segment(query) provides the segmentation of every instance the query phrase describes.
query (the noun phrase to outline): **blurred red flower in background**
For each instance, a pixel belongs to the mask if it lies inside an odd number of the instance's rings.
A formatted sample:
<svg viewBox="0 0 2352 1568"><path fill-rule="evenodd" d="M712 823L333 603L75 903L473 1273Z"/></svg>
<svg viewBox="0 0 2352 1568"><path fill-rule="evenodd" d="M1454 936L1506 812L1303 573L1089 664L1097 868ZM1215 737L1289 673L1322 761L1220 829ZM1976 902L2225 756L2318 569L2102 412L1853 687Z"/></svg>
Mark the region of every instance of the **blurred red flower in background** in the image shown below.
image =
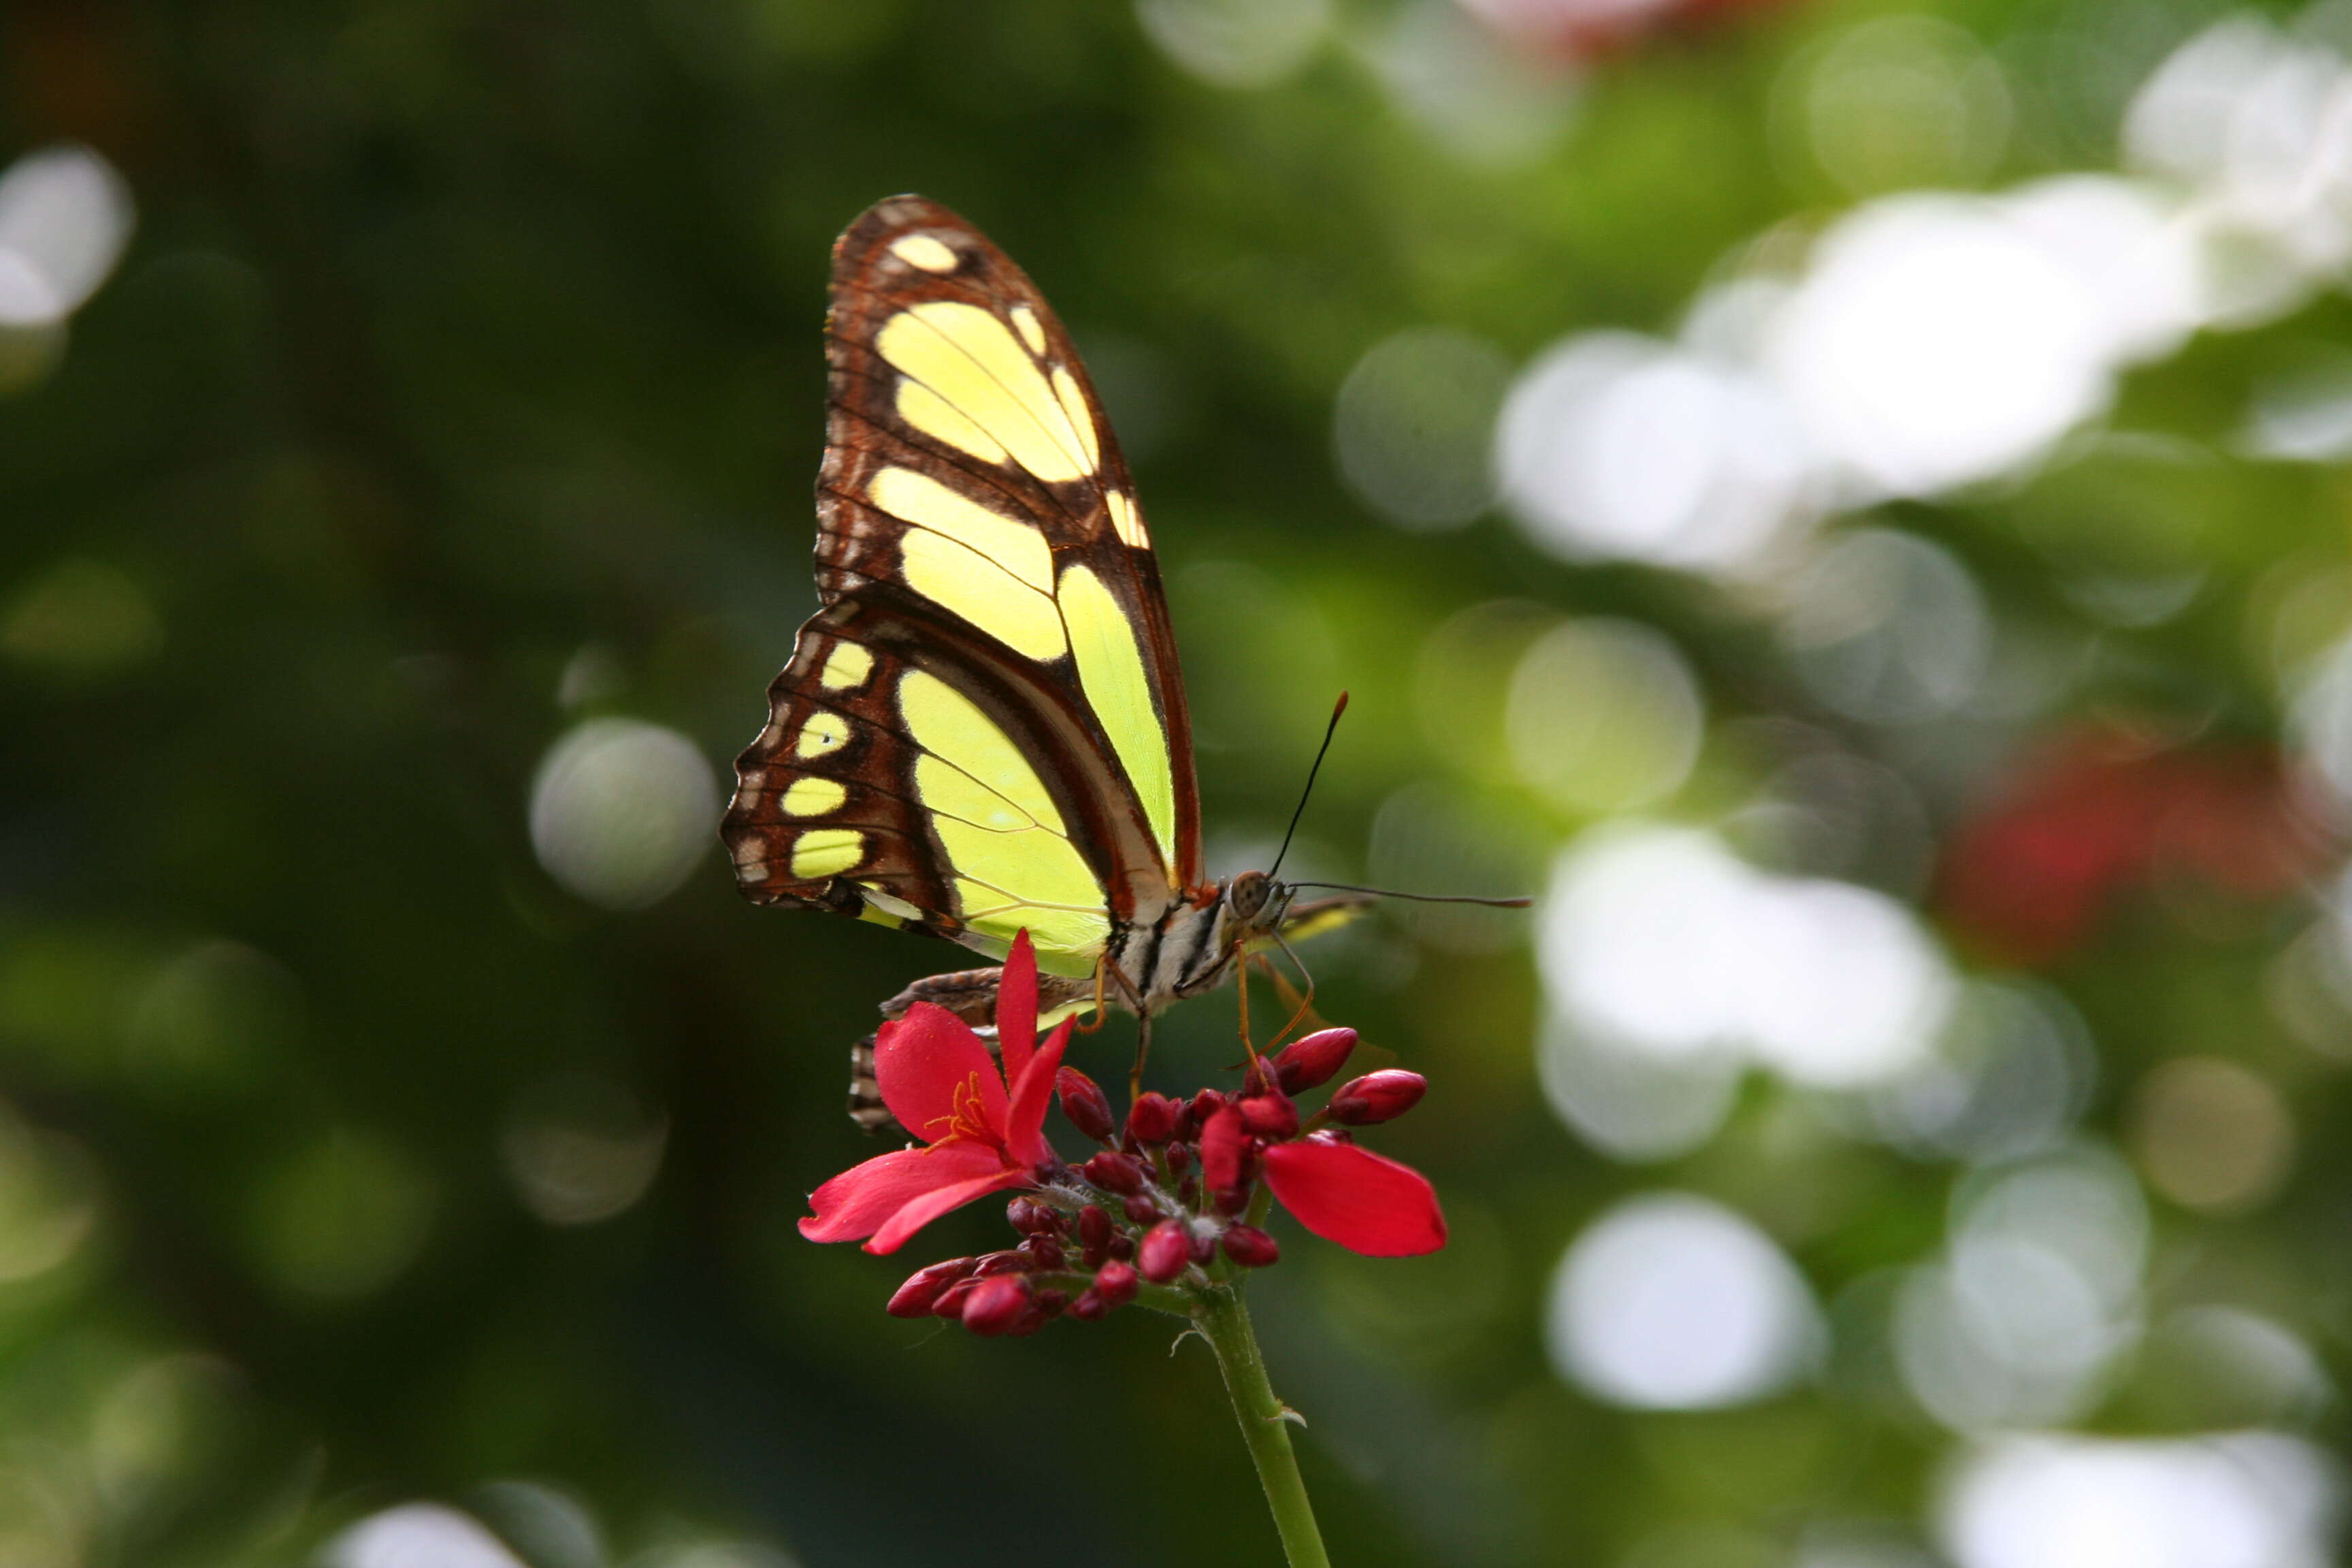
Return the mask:
<svg viewBox="0 0 2352 1568"><path fill-rule="evenodd" d="M1628 51L1655 34L1696 31L1739 14L1789 5L1791 0L1458 0L1463 8L1513 42L1570 60L1589 60Z"/></svg>
<svg viewBox="0 0 2352 1568"><path fill-rule="evenodd" d="M1956 831L1945 861L1937 898L1943 916L1957 931L2012 962L2046 964L2067 957L2091 939L2120 893L2158 877L2185 877L2223 895L2252 903L2284 896L2321 868L2330 853L2329 836L2302 805L2276 748L2255 742L2183 745L2111 725L2071 727L2035 752Z"/></svg>

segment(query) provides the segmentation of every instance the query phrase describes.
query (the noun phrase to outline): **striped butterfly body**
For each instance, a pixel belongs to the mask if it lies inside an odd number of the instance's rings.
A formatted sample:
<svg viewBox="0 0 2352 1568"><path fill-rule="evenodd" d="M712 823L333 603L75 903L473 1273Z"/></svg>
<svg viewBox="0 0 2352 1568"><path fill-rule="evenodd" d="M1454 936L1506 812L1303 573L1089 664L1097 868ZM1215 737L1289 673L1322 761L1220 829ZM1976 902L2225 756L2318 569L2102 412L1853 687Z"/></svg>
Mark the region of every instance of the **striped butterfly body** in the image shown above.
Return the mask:
<svg viewBox="0 0 2352 1568"><path fill-rule="evenodd" d="M881 201L853 223L835 246L827 333L828 441L817 485L819 610L800 630L792 659L770 688L771 721L737 762L738 787L721 829L742 890L755 901L815 908L929 933L1001 960L1019 930L1031 931L1047 1008L1104 998L1142 1016L1218 984L1247 951L1351 912L1352 897L1292 906L1291 889L1257 871L1214 882L1205 877L1190 731L1171 627L1145 521L1112 433L1066 333L1028 277L974 227L941 205L911 195ZM928 998L978 1024L992 1015L995 969L933 976L884 1005L886 1017Z"/></svg>

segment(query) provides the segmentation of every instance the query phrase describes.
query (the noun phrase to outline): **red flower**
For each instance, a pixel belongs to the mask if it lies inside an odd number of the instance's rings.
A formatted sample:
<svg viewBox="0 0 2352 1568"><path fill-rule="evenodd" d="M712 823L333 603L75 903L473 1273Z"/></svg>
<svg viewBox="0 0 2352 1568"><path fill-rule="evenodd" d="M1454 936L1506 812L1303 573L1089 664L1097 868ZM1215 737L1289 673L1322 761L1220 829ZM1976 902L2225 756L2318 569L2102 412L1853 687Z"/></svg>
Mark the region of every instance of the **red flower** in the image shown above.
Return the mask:
<svg viewBox="0 0 2352 1568"><path fill-rule="evenodd" d="M996 1012L1003 1072L976 1032L936 1005L916 1003L904 1018L884 1025L876 1046L876 1075L883 1099L898 1120L927 1143L870 1159L825 1183L810 1197L814 1214L799 1222L803 1236L819 1243L865 1238L865 1251L887 1255L933 1219L992 1192L1036 1185L1035 1168L1055 1157L1041 1131L1073 1020L1066 1020L1041 1047L1034 1045L1037 1000L1036 964L1027 931L1019 934L1003 968Z"/></svg>
<svg viewBox="0 0 2352 1568"><path fill-rule="evenodd" d="M1262 1154L1265 1179L1278 1201L1312 1234L1368 1257L1417 1256L1440 1249L1448 1239L1445 1223L1431 1183L1412 1168L1328 1134L1314 1134L1303 1140L1269 1145Z"/></svg>
<svg viewBox="0 0 2352 1568"><path fill-rule="evenodd" d="M2053 964L2091 942L2108 911L2130 885L2189 875L2217 892L2246 903L2279 898L2317 871L2328 850L2323 831L2304 814L2277 752L2265 747L2211 743L2192 746L2114 726L2076 725L2030 755L1955 835L1940 880L1938 901L1950 922L2010 962Z"/></svg>

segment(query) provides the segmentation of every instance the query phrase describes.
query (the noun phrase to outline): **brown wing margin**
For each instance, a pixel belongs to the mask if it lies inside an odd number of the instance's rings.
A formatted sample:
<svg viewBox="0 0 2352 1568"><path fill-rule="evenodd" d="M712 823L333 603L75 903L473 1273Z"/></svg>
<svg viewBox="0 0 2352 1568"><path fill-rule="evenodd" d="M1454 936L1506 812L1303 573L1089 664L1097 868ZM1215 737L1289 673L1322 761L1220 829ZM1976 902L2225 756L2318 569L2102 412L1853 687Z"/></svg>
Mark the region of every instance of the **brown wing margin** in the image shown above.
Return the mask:
<svg viewBox="0 0 2352 1568"><path fill-rule="evenodd" d="M1087 563L1139 626L1154 700L1167 738L1174 788L1175 845L1160 847L1172 859L1178 891L1200 883L1202 874L1198 796L1185 697L1165 597L1128 469L1087 373L1059 319L1027 275L976 228L942 205L903 195L879 202L851 224L835 246L827 338L829 399L827 446L817 485L819 591L827 605L892 579L899 529L861 501L876 471L896 464L939 475L1034 521L1045 534L1057 563L1073 554ZM1008 457L993 461L936 438L902 417L897 404L905 375L881 357L876 340L889 319L912 305L956 300L1008 320L1024 310L1044 339L1043 361L1068 374L1079 390L1097 455L1090 476L1045 479ZM1134 805L1139 797L1065 661L1062 668L1038 667L1066 696L1066 708L1084 718L1088 750ZM919 265L901 253L910 245L941 247L921 254L948 267ZM1129 521L1123 538L1111 497L1122 498Z"/></svg>

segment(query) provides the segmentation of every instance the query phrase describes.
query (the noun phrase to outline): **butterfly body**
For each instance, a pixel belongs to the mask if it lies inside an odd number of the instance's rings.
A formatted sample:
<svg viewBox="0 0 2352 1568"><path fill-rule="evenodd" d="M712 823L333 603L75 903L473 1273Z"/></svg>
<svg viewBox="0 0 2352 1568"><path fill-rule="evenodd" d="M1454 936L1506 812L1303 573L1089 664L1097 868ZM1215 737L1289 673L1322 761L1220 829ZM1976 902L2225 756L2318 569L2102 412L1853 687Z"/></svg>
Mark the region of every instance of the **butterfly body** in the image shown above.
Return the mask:
<svg viewBox="0 0 2352 1568"><path fill-rule="evenodd" d="M1031 932L1050 1005L1097 998L1144 1016L1222 982L1244 954L1285 932L1290 890L1259 872L1215 881L1205 876L1189 723L1171 626L1146 523L1116 440L1067 335L1034 283L977 229L937 203L905 195L876 204L837 242L827 330L828 441L817 484L819 611L801 628L791 660L770 688L771 720L737 762L738 787L721 829L742 890L755 901L816 908L931 934L1001 960L1017 931ZM984 1016L993 971L938 978L938 993ZM887 1016L923 998L921 983L884 1007Z"/></svg>

